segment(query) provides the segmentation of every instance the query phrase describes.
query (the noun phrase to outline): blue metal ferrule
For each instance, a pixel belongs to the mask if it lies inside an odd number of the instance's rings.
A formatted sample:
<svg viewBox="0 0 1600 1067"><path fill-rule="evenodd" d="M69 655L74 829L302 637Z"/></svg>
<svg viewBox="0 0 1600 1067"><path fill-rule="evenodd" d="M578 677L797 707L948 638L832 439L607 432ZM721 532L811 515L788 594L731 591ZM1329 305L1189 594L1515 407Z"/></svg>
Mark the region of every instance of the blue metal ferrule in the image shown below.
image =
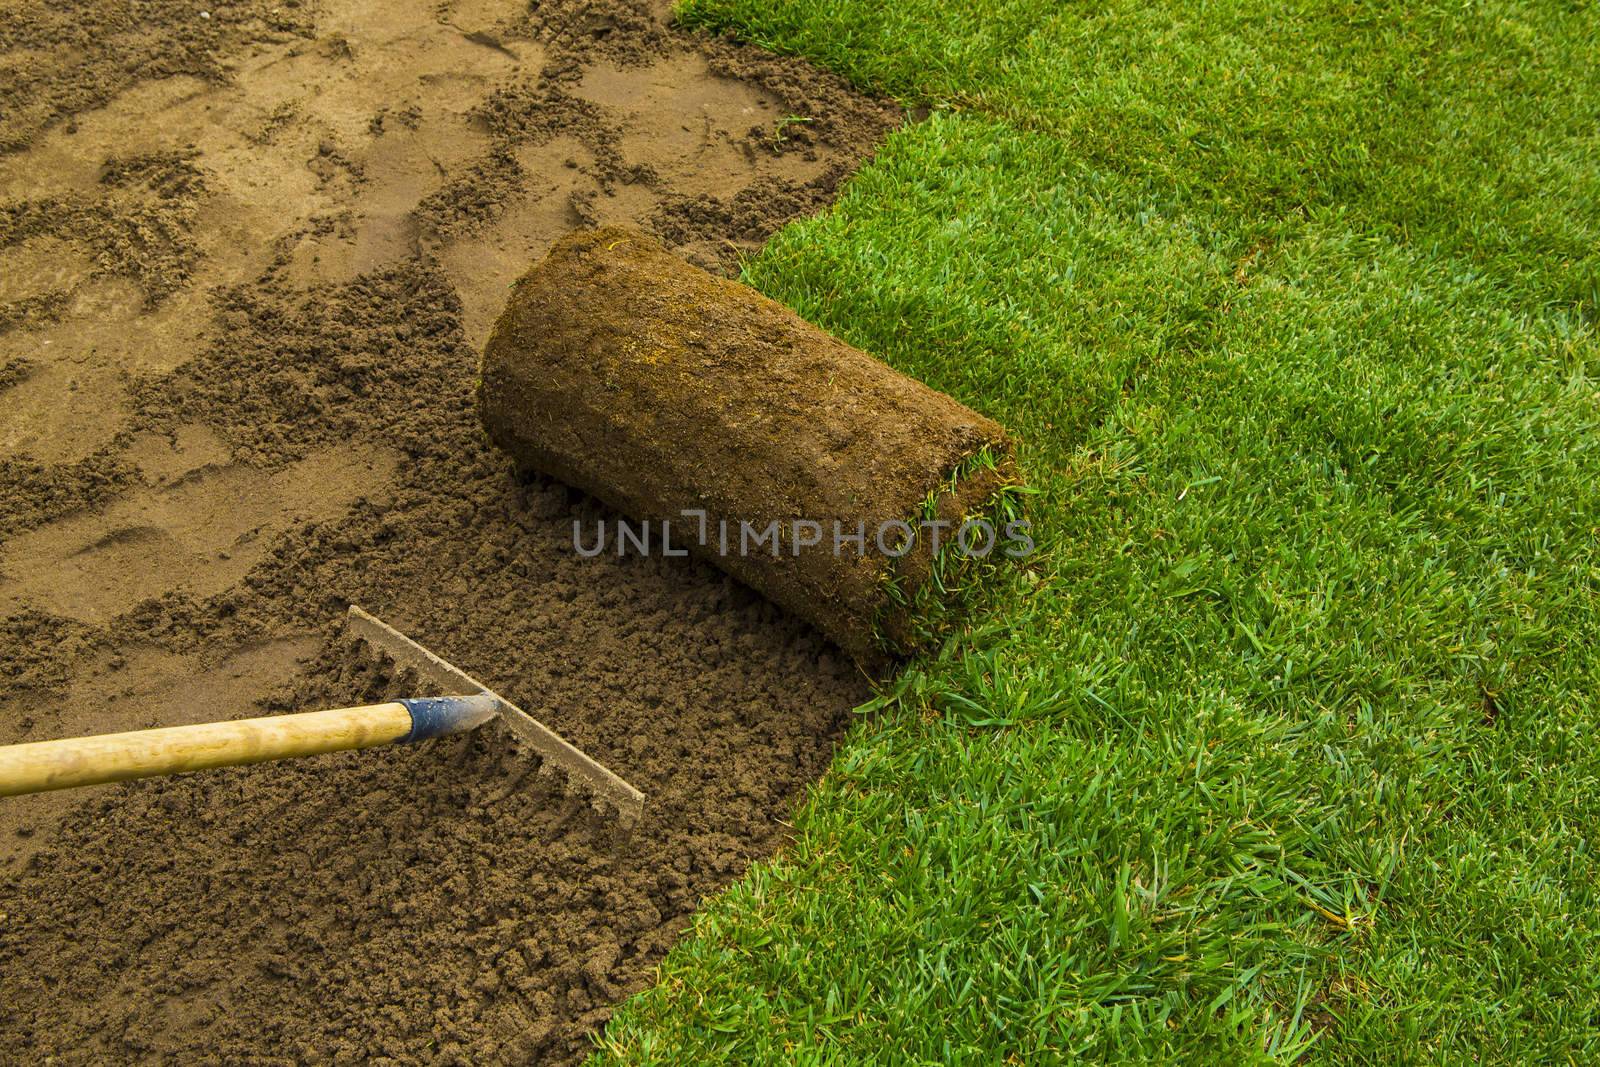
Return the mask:
<svg viewBox="0 0 1600 1067"><path fill-rule="evenodd" d="M499 700L485 693L466 696L433 697L404 699L400 701L410 713L412 721L411 731L395 743L407 744L469 731L495 717L499 710Z"/></svg>

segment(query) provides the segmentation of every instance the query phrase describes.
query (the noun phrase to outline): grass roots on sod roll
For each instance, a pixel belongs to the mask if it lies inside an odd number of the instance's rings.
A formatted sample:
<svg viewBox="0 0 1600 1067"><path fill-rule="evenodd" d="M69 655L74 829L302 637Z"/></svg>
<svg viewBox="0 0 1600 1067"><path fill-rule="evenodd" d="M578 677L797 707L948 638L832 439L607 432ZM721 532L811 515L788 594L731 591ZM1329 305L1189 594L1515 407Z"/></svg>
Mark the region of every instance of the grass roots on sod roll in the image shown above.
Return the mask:
<svg viewBox="0 0 1600 1067"><path fill-rule="evenodd" d="M690 266L644 235L610 228L570 234L519 281L486 347L479 401L489 435L523 465L581 488L635 519L671 522L679 543L813 623L860 662L873 663L926 646L946 629L983 562L975 552L955 551L954 534L966 517L980 517L1002 529L1013 516L1020 480L1007 435L999 425L828 334L753 289Z"/></svg>

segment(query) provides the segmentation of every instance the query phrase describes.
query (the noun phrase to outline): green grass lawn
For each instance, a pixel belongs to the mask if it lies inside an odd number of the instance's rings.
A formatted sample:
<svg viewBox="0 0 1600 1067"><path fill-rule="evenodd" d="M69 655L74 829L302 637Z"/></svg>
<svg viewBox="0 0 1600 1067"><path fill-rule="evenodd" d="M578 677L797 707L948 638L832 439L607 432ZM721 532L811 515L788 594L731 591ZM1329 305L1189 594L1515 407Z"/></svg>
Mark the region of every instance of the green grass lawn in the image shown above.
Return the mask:
<svg viewBox="0 0 1600 1067"><path fill-rule="evenodd" d="M1600 1059L1600 337L1600 18L1584 3L1294 4L904 0L689 0L683 18L811 59L932 113L895 134L827 216L788 227L747 267L747 280L831 330L1010 426L1022 442L1042 551L981 604L969 632L889 682L797 817L796 846L709 904L652 989L611 1021L601 1059L1042 1062L1074 1055L1416 1062Z"/></svg>

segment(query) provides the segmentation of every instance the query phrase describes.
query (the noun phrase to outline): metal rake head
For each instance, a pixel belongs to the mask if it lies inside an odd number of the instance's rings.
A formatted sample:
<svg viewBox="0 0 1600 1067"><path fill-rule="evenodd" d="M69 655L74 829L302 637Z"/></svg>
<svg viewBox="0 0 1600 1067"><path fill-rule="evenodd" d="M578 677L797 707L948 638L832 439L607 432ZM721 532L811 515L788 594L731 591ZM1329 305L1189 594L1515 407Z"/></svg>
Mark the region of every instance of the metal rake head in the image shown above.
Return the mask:
<svg viewBox="0 0 1600 1067"><path fill-rule="evenodd" d="M350 632L403 668L409 668L440 689L440 695L482 694L497 702L500 721L543 758L592 791L597 798L614 807L626 822L635 822L643 815L644 795L632 785L511 702L465 672L355 605L350 605L347 622Z"/></svg>

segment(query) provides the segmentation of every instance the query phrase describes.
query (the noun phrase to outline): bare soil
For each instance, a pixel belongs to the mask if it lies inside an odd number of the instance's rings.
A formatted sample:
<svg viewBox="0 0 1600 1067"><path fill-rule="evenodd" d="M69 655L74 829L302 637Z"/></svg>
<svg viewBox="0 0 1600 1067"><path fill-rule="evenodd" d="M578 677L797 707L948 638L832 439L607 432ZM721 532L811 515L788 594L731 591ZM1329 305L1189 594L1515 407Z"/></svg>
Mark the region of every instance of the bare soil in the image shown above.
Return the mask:
<svg viewBox="0 0 1600 1067"><path fill-rule="evenodd" d="M866 681L819 635L712 569L680 559L577 558L570 523L604 515L601 504L549 480L523 478L485 441L472 403L478 352L513 280L559 236L582 224L630 223L723 273L788 219L820 208L899 115L798 62L670 29L660 3L517 0L245 0L199 5L98 0L84 5L11 4L0 15L0 743L362 702L406 688L338 635L343 606L358 602L497 687L648 792L647 818L626 838L496 729L427 745L0 801L0 1060L23 1063L147 1060L566 1062L580 1057L618 999L643 987L699 901L784 842L786 816L825 762Z"/></svg>

